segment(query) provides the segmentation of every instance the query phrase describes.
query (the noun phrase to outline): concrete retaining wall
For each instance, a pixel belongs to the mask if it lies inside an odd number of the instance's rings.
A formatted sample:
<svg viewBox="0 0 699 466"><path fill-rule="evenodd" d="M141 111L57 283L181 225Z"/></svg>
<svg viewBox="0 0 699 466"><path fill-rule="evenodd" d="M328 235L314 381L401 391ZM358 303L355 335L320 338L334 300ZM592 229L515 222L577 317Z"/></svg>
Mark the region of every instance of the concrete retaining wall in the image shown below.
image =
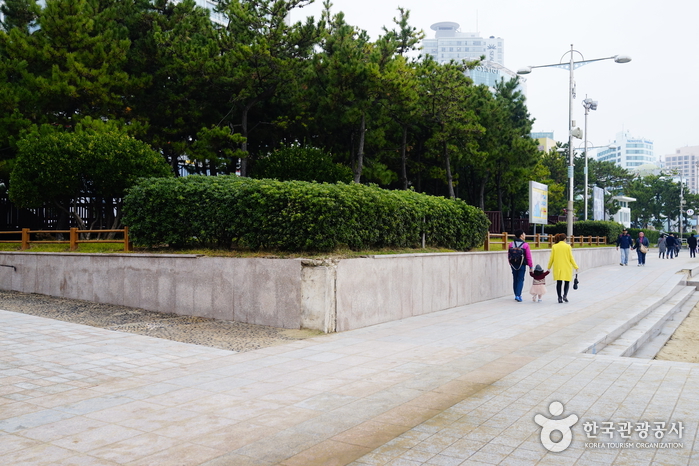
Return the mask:
<svg viewBox="0 0 699 466"><path fill-rule="evenodd" d="M101 254L0 252L0 264L15 266L16 271L9 267L0 267L0 288L10 290L142 308L148 310L229 320L287 328L309 328L328 332L348 330L500 297L512 295L512 278L504 251L487 252L372 256L364 258L322 261L299 259L218 258L193 255ZM618 254L614 248L592 248L573 251L581 271L618 262ZM534 262L546 267L550 250L533 251ZM526 277L525 294L532 278Z"/></svg>

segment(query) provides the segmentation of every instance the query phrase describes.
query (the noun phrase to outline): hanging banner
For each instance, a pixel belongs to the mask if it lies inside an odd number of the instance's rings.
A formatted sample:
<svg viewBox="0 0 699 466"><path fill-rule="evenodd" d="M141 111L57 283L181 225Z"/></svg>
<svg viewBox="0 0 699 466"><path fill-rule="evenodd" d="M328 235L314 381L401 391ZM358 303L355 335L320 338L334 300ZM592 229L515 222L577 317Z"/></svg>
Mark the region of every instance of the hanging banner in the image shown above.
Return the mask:
<svg viewBox="0 0 699 466"><path fill-rule="evenodd" d="M593 189L593 220L598 221L604 221L604 189L595 186Z"/></svg>
<svg viewBox="0 0 699 466"><path fill-rule="evenodd" d="M548 224L548 185L543 184L531 181L529 183L529 224L541 224L545 225Z"/></svg>

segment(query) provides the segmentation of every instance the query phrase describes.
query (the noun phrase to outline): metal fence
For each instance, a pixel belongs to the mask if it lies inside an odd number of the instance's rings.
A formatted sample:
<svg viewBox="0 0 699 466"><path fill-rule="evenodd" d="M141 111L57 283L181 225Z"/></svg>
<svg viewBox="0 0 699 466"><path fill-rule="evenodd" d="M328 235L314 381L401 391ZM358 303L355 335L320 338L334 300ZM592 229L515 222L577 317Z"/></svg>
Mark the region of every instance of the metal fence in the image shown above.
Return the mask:
<svg viewBox="0 0 699 466"><path fill-rule="evenodd" d="M80 226L74 216L68 214L56 206L46 205L33 209L17 208L6 196L0 196L0 230L7 231L19 231L23 228L28 228L32 230L45 230L68 229ZM118 214L116 205L121 201L117 199L91 198L79 198L75 204L71 207L84 222L89 229L97 229L102 230L114 227L114 220Z"/></svg>

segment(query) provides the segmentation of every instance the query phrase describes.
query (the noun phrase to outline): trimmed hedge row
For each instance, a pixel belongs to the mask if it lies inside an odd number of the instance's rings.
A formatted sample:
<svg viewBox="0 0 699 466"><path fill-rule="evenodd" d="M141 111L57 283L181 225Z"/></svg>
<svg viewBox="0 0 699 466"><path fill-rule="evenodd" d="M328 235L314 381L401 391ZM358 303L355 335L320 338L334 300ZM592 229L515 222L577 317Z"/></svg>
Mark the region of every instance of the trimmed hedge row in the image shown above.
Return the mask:
<svg viewBox="0 0 699 466"><path fill-rule="evenodd" d="M324 184L296 181L259 180L234 176L189 176L175 179L151 178L142 180L130 189L124 200L124 223L128 225L134 242L149 247L162 243L175 247L202 245L230 246L233 240L246 247L298 251L327 251L345 245L354 250L387 247L420 247L424 231L426 245L466 251L482 245L490 222L482 211L459 200L453 200L406 191L393 191L352 183Z"/></svg>
<svg viewBox="0 0 699 466"><path fill-rule="evenodd" d="M615 244L616 240L621 233L624 227L619 223L612 221L580 221L574 223L574 234L577 236L606 236L608 239L608 244ZM638 232L642 231L652 244L657 244L659 238L660 232L655 230L633 228L629 228L628 231L635 240L638 236ZM555 225L546 227L546 231L551 234L567 232L567 222L560 222Z"/></svg>
<svg viewBox="0 0 699 466"><path fill-rule="evenodd" d="M617 222L611 221L598 221L584 220L574 222L574 236L606 236L608 243L615 243L616 239L623 229L623 225ZM567 222L560 222L552 226L550 225L545 227L546 232L553 234L560 233L567 233Z"/></svg>

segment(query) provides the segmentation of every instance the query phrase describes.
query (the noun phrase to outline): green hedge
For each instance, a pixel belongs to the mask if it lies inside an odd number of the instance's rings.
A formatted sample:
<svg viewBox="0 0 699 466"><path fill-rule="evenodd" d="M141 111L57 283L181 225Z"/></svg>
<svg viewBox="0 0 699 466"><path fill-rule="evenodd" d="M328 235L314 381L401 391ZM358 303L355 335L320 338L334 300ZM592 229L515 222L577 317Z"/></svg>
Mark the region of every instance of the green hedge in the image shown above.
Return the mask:
<svg viewBox="0 0 699 466"><path fill-rule="evenodd" d="M615 244L616 240L621 233L624 227L619 223L611 221L580 221L574 223L574 234L577 236L607 236L609 244ZM651 244L657 244L660 232L655 230L632 228L628 228L628 231L635 240L638 236L638 234L641 230L649 240ZM546 227L546 232L552 234L561 233L567 233L567 222L560 222L555 225Z"/></svg>
<svg viewBox="0 0 699 466"><path fill-rule="evenodd" d="M608 243L615 243L616 239L623 229L623 225L613 221L594 221L589 220L585 221L578 221L574 223L574 236L606 236ZM550 234L563 233L567 233L567 222L560 222L555 225L550 225L545 227L545 231Z"/></svg>
<svg viewBox="0 0 699 466"><path fill-rule="evenodd" d="M345 245L355 250L388 247L419 247L425 232L426 245L466 251L482 245L490 223L482 211L459 200L452 200L406 191L393 191L352 183L324 184L296 181L259 180L234 176L190 176L175 179L150 178L143 180L129 190L124 202L124 222L130 227L130 234L136 244L147 246L166 244L174 247L215 245L225 248L235 241L245 247L299 251L327 251Z"/></svg>
<svg viewBox="0 0 699 466"><path fill-rule="evenodd" d="M656 230L641 229L635 228L629 228L628 231L634 240L638 237L638 233L642 231L644 232L644 236L648 238L649 242L656 245L659 239L660 232Z"/></svg>

